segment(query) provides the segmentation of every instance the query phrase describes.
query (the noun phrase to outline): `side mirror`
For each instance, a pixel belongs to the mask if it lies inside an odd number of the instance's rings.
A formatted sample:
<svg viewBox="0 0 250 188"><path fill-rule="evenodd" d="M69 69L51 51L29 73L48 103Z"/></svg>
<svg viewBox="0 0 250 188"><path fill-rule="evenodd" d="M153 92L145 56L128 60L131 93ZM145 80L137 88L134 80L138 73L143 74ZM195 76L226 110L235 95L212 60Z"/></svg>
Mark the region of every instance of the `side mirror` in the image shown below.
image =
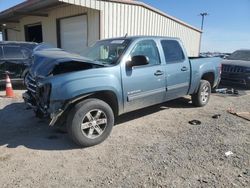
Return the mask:
<svg viewBox="0 0 250 188"><path fill-rule="evenodd" d="M138 66L147 65L149 64L149 60L148 57L141 55L136 55L138 56L134 56L131 58L131 62L130 60L127 65L130 67Z"/></svg>

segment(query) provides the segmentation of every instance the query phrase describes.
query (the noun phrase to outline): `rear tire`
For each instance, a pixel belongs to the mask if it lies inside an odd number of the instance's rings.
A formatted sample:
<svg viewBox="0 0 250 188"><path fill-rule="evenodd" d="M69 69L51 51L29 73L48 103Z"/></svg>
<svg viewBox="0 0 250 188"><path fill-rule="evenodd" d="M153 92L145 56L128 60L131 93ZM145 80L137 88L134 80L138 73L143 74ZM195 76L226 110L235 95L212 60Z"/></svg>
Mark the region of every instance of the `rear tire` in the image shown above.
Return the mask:
<svg viewBox="0 0 250 188"><path fill-rule="evenodd" d="M82 147L88 147L96 145L104 141L110 134L112 130L114 123L114 114L110 106L105 102L98 99L88 99L75 105L72 110L71 110L67 120L67 128L69 135L75 143Z"/></svg>
<svg viewBox="0 0 250 188"><path fill-rule="evenodd" d="M192 102L194 106L198 107L202 107L206 105L209 101L211 93L211 86L209 82L205 80L201 80L200 83L199 88L197 92L197 93L192 95Z"/></svg>

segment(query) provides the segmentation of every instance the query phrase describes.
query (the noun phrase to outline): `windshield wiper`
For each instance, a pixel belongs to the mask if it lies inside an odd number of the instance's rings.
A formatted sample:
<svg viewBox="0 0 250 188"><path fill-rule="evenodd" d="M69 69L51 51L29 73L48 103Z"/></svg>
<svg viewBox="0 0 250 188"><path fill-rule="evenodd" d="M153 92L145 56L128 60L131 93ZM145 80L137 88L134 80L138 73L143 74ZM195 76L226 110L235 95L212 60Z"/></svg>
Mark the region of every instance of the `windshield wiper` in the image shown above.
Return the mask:
<svg viewBox="0 0 250 188"><path fill-rule="evenodd" d="M111 63L109 62L107 62L101 59L96 59L92 61L97 62L98 62L103 65L106 66L110 66Z"/></svg>

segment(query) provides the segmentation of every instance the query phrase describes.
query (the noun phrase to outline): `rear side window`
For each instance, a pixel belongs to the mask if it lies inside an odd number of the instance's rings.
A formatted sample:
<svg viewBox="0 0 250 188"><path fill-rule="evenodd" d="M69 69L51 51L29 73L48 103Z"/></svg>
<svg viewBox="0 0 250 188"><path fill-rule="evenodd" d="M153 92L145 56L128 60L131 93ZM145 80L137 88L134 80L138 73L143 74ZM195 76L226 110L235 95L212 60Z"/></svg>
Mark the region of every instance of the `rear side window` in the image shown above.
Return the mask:
<svg viewBox="0 0 250 188"><path fill-rule="evenodd" d="M5 58L18 59L26 59L28 56L28 50L27 50L24 48L23 48L16 46L4 46L4 54Z"/></svg>
<svg viewBox="0 0 250 188"><path fill-rule="evenodd" d="M177 41L173 40L163 40L161 41L161 45L162 45L165 57L165 60L167 64L173 63L177 63L182 62L185 58L183 51L180 45Z"/></svg>

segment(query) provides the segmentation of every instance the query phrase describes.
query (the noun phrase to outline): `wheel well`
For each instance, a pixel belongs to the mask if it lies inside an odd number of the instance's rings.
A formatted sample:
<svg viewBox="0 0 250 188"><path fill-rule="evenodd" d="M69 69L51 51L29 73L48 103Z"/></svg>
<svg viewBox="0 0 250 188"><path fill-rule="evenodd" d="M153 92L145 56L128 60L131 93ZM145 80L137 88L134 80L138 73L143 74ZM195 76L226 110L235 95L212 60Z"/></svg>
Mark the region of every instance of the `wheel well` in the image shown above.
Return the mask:
<svg viewBox="0 0 250 188"><path fill-rule="evenodd" d="M206 73L202 76L202 78L200 79L208 81L210 84L212 88L214 84L214 80L215 78L214 73L210 72Z"/></svg>
<svg viewBox="0 0 250 188"><path fill-rule="evenodd" d="M117 117L119 112L118 101L116 95L111 91L101 91L92 94L86 95L86 97L79 98L79 100L76 99L73 103L70 104L60 117L57 123L58 125L63 124L64 124L65 121L66 123L67 115L76 104L87 99L91 98L95 98L101 100L105 102L110 106L113 111L115 117Z"/></svg>
<svg viewBox="0 0 250 188"><path fill-rule="evenodd" d="M105 102L111 107L113 111L115 116L118 116L119 111L118 102L117 98L114 92L110 91L100 91L102 92L98 92L88 96L87 98L96 98Z"/></svg>

